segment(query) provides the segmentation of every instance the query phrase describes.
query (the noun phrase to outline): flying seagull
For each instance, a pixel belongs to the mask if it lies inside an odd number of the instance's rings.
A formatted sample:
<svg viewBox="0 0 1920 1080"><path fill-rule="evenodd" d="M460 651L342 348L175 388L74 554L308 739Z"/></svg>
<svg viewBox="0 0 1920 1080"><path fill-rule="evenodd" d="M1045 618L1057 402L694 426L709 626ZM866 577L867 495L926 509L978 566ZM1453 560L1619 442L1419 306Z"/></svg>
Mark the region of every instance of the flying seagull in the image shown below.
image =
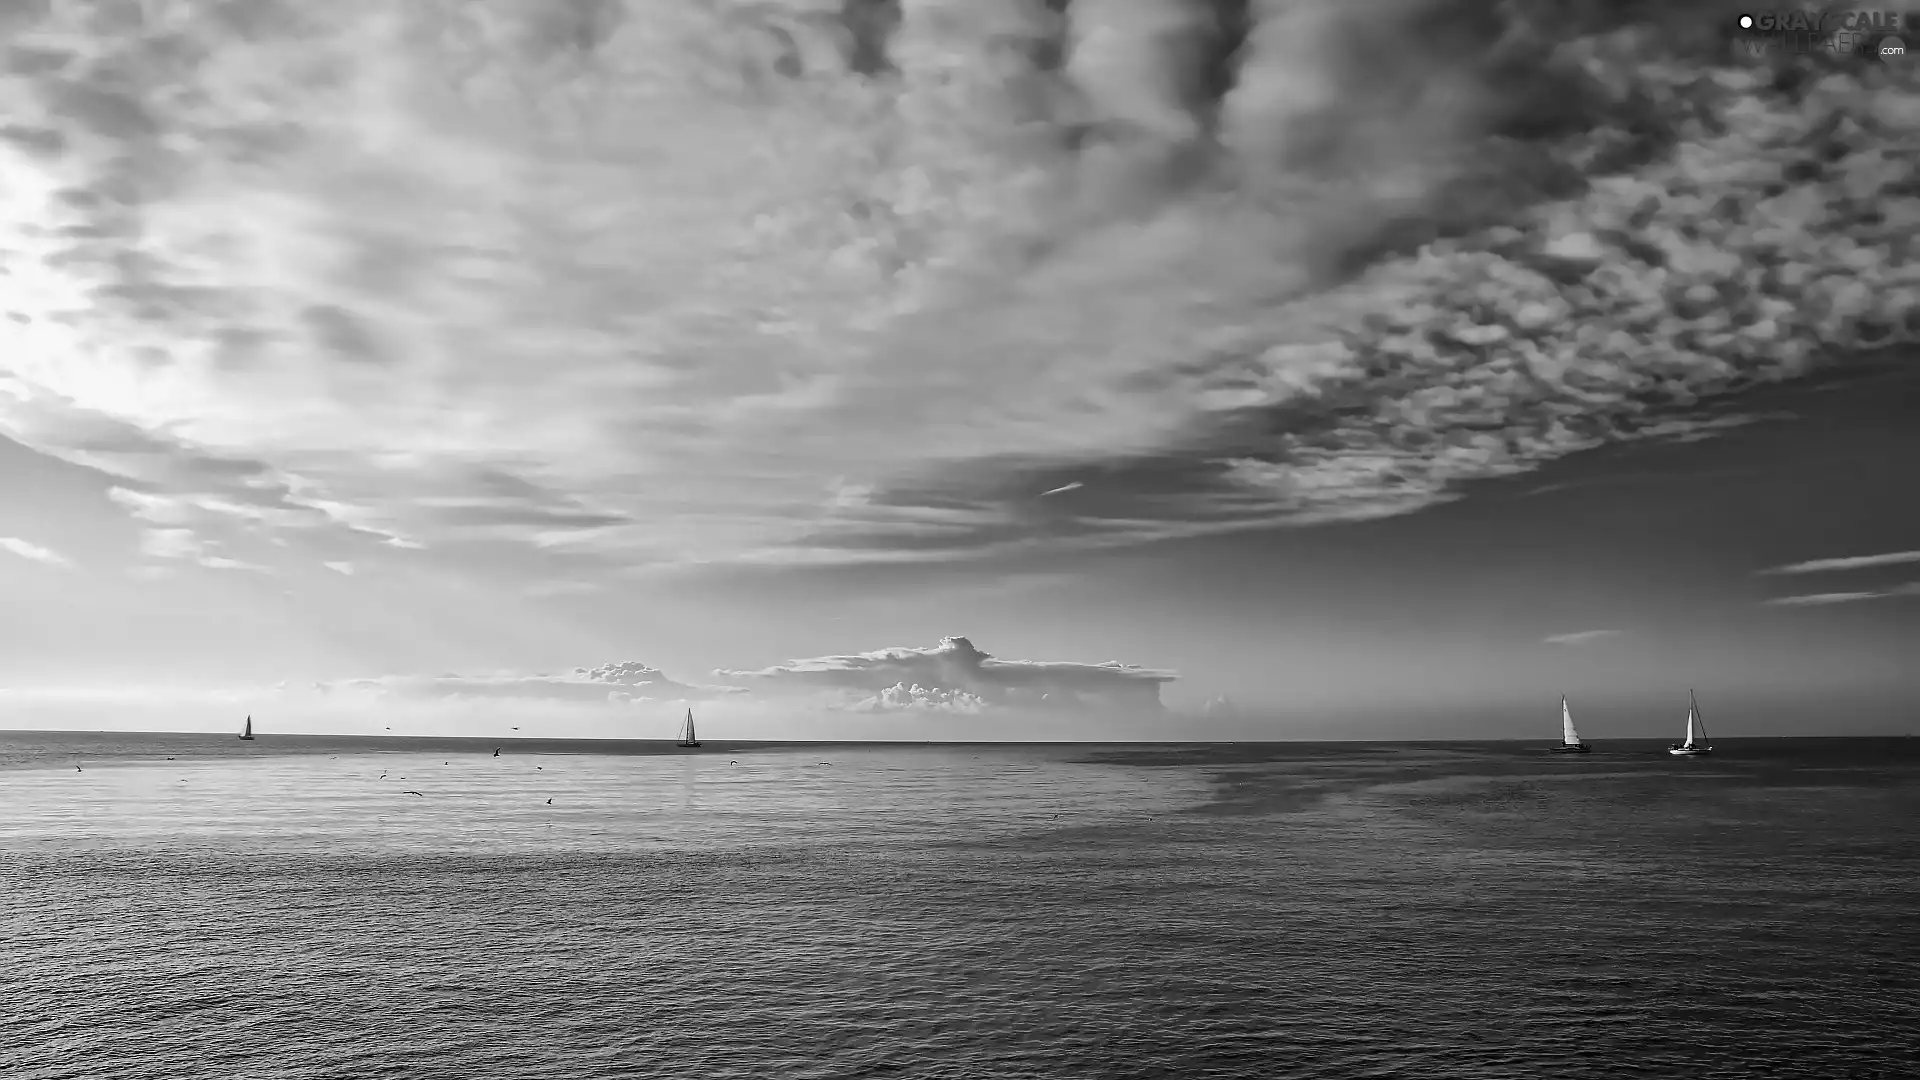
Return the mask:
<svg viewBox="0 0 1920 1080"><path fill-rule="evenodd" d="M1081 488L1085 485L1077 480L1058 487L1042 492L1039 497L1043 498L1049 496L1067 492Z"/></svg>

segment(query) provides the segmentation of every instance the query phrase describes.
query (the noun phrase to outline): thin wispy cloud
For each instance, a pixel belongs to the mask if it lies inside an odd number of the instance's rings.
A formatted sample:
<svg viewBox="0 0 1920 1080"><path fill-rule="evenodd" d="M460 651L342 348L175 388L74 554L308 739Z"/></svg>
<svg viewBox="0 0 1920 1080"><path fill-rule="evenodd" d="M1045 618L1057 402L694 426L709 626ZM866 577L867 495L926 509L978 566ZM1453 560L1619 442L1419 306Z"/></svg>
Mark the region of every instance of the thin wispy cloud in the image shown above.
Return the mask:
<svg viewBox="0 0 1920 1080"><path fill-rule="evenodd" d="M1773 598L1763 601L1764 605L1793 607L1834 605L1893 598L1920 596L1920 581L1881 590L1819 593Z"/></svg>
<svg viewBox="0 0 1920 1080"><path fill-rule="evenodd" d="M1075 481L1041 492L1041 497L1045 497L1064 493L1080 489L1085 485L1081 482Z"/></svg>
<svg viewBox="0 0 1920 1080"><path fill-rule="evenodd" d="M330 561L503 544L592 569L732 560L814 563L954 559L1030 546L1098 547L1269 524L1351 521L1412 512L1456 496L1463 481L1514 474L1608 441L1709 435L1741 420L1669 411L1725 387L1796 377L1902 320L1912 269L1864 255L1904 243L1906 217L1844 214L1913 167L1914 91L1830 72L1803 99L1770 90L1770 71L1686 54L1688 29L1661 37L1668 61L1610 31L1515 51L1512 25L1445 44L1418 33L1430 0L1259 4L1243 29L1200 5L920 0L894 21L853 19L837 3L255 3L241 27L225 4L179 2L163 20L103 2L42 5L11 17L0 97L0 250L8 251L8 318L0 319L0 434L119 479L118 503L161 534L150 543L186 565L247 535L305 538ZM1819 181L1779 187L1808 130L1838 126L1889 132L1884 150L1836 157ZM1098 509L1034 501L1031 479L1090 462L1112 467ZM1782 265L1791 295L1750 269Z"/></svg>
<svg viewBox="0 0 1920 1080"><path fill-rule="evenodd" d="M1621 631L1609 629L1594 629L1553 635L1543 638L1544 643L1556 645L1578 645L1619 636Z"/></svg>
<svg viewBox="0 0 1920 1080"><path fill-rule="evenodd" d="M56 568L69 569L74 565L69 558L50 548L16 537L0 537L0 549L22 558Z"/></svg>
<svg viewBox="0 0 1920 1080"><path fill-rule="evenodd" d="M542 598L589 595L600 591L601 586L591 582L570 580L535 581L524 588L524 595Z"/></svg>
<svg viewBox="0 0 1920 1080"><path fill-rule="evenodd" d="M1920 563L1920 550L1914 550L1859 556L1819 559L1769 568L1760 572L1769 575L1786 575L1855 570Z"/></svg>

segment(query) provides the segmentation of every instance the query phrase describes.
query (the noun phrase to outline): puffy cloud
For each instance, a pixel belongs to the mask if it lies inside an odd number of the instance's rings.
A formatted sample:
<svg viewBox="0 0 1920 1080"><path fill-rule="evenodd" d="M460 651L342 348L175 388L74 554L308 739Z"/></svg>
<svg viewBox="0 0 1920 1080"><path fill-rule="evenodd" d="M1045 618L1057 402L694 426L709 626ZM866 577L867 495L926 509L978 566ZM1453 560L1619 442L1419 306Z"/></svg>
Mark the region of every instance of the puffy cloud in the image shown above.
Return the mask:
<svg viewBox="0 0 1920 1080"><path fill-rule="evenodd" d="M908 711L928 712L935 711L971 714L981 713L992 707L983 697L960 690L945 690L901 682L887 688L878 694L858 700L848 707L849 711L878 713Z"/></svg>
<svg viewBox="0 0 1920 1080"><path fill-rule="evenodd" d="M10 270L0 325L0 435L119 476L147 523L207 537L233 527L406 548L505 543L587 563L954 559L1035 545L1100 546L1264 524L1349 520L1408 512L1454 496L1462 485L1616 440L1700 436L1738 420L1704 411L1731 391L1845 362L1850 350L1911 338L1920 267L1898 255L1919 228L1920 100L1909 68L1728 52L1724 3L1460 5L1442 0L1269 0L1259 3L978 0L595 3L161 0L129 16L112 0L65 0L11 11L0 88L0 251ZM1066 499L1033 496L1090 464L1103 481Z"/></svg>
<svg viewBox="0 0 1920 1080"><path fill-rule="evenodd" d="M714 675L757 691L773 693L818 693L822 691L873 691L879 708L921 701L943 704L959 701L1053 709L1088 707L1160 710L1159 687L1177 678L1175 673L1112 662L1094 664L998 659L978 649L966 637L947 637L929 648L897 647L856 654L811 658L756 670L717 670Z"/></svg>
<svg viewBox="0 0 1920 1080"><path fill-rule="evenodd" d="M74 565L67 557L50 548L17 537L0 537L0 549L24 559L59 568L70 568Z"/></svg>
<svg viewBox="0 0 1920 1080"><path fill-rule="evenodd" d="M1200 714L1205 717L1238 717L1244 714L1237 702L1224 695L1215 695L1207 699L1201 707Z"/></svg>
<svg viewBox="0 0 1920 1080"><path fill-rule="evenodd" d="M1558 645L1577 645L1619 636L1620 631L1607 629L1597 629L1551 635L1543 639L1543 643Z"/></svg>
<svg viewBox="0 0 1920 1080"><path fill-rule="evenodd" d="M1781 575L1853 570L1920 563L1920 551L1904 551L1871 555L1811 560L1769 568L1760 573L1771 575Z"/></svg>

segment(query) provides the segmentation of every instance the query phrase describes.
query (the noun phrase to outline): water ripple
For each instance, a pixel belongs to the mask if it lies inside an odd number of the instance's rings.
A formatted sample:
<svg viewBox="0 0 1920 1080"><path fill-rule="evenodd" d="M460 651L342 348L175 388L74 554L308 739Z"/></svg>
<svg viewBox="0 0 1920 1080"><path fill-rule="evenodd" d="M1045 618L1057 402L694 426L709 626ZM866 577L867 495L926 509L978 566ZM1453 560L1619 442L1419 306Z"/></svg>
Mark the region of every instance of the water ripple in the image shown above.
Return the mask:
<svg viewBox="0 0 1920 1080"><path fill-rule="evenodd" d="M728 750L728 756L489 752L458 745L376 752L359 743L271 753L136 743L15 746L0 789L0 907L9 964L0 988L18 1080L214 1077L256 1080L650 1077L1146 1078L1189 1077L1893 1077L1920 1001L1916 855L1906 833L1920 768L1902 761L1848 774L1722 764L1712 785L1647 762L1611 761L1580 775L1561 763L1476 754L1308 753L1216 762L1197 752L1166 761L1045 749L837 749L830 769L812 751Z"/></svg>

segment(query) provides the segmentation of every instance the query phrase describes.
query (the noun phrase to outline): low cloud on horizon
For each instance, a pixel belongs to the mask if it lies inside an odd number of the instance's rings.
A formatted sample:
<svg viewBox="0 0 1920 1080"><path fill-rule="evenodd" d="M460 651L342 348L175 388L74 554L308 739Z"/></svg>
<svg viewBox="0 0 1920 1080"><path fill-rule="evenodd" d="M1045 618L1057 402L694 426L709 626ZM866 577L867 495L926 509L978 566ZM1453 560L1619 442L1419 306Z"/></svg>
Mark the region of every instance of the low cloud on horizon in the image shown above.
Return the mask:
<svg viewBox="0 0 1920 1080"><path fill-rule="evenodd" d="M1104 733L1155 719L1176 719L1160 702L1160 689L1177 674L1118 663L997 660L956 635L928 648L896 648L792 661L757 671L716 671L728 684L681 682L644 663L614 663L552 675L517 673L374 676L250 688L180 688L176 686L0 688L0 722L15 708L26 718L91 717L108 706L120 722L140 726L140 716L177 717L186 730L204 729L206 711L252 711L261 730L394 734L484 734L498 738L671 738L673 721L685 707L695 707L713 732L728 732L727 738L1001 738L1080 738L1096 720Z"/></svg>
<svg viewBox="0 0 1920 1080"><path fill-rule="evenodd" d="M1804 82L1774 77L1803 58L1730 59L1720 3L1672 4L1651 23L1516 4L1467 21L1436 0L1255 4L912 0L887 19L838 0L670 5L521 3L174 3L155 8L78 1L10 9L0 89L0 244L10 267L0 334L0 437L99 472L142 532L128 556L183 573L272 569L290 559L374 577L385 560L511 549L533 581L721 561L803 564L953 560L1037 547L1092 548L1271 524L1346 522L1411 512L1456 497L1462 486L1617 441L1708 436L1744 422L1711 407L1723 393L1844 363L1849 350L1910 336L1915 264L1884 255L1912 237L1907 195L1879 194L1912 175L1920 106L1911 86L1835 71ZM1791 181L1813 130L1826 140L1820 179Z"/></svg>
<svg viewBox="0 0 1920 1080"><path fill-rule="evenodd" d="M583 724L602 735L627 731L651 712L666 717L683 706L695 706L718 722L769 730L768 725L835 717L944 716L991 721L998 717L1137 719L1165 715L1158 689L1178 676L1173 672L1121 664L997 659L979 650L965 637L949 637L932 647L897 647L856 654L802 659L759 670L714 672L729 683L716 685L684 683L639 662L615 663L558 674L526 673L395 675L247 689L116 688L0 689L0 707L33 703L84 707L90 702L144 703L164 708L200 702L274 711L319 722L365 726L368 716L385 717L384 731L399 717L406 724L478 723L497 735L510 722L526 726L525 737L557 725L576 730ZM920 735L919 729L882 727L865 729L867 736Z"/></svg>
<svg viewBox="0 0 1920 1080"><path fill-rule="evenodd" d="M859 691L878 695L861 701L862 708L882 711L895 701L902 707L928 708L944 705L970 710L1007 704L1036 708L1111 708L1158 711L1160 686L1178 678L1173 672L1109 662L1096 664L998 659L980 650L968 638L949 636L931 648L896 647L863 653L806 659L755 670L716 670L715 675L759 692L782 694Z"/></svg>
<svg viewBox="0 0 1920 1080"><path fill-rule="evenodd" d="M739 691L734 687L693 685L675 681L657 669L635 661L575 669L565 674L528 673L413 675L393 675L312 683L312 691L321 694L392 696L425 700L471 698L607 703L700 701Z"/></svg>

